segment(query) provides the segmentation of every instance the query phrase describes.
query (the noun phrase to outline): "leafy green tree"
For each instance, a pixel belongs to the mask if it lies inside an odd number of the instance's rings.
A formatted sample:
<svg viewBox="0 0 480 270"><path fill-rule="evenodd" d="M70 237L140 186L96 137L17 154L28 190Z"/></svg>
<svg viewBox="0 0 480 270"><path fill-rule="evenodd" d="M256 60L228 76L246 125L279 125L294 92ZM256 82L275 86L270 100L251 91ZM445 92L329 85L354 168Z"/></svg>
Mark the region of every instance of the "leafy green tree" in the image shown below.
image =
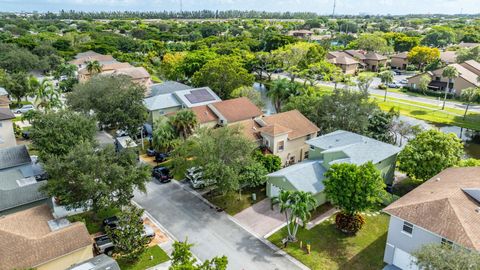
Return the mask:
<svg viewBox="0 0 480 270"><path fill-rule="evenodd" d="M173 245L172 259L172 263L168 270L227 270L228 260L226 256L219 257L215 257L210 260L206 260L203 264L199 264L192 254L190 250L193 244L189 244L186 239L184 242L175 241Z"/></svg>
<svg viewBox="0 0 480 270"><path fill-rule="evenodd" d="M359 75L357 79L357 85L359 89L363 92L368 93L368 91L374 79L374 75L372 74L367 73L363 73Z"/></svg>
<svg viewBox="0 0 480 270"><path fill-rule="evenodd" d="M458 70L453 66L448 66L444 68L442 72L442 77L444 77L448 78L449 81L448 86L449 87L445 88L445 93L442 108L442 110L444 110L448 92L450 91L451 92L453 88L453 80L459 76L460 74Z"/></svg>
<svg viewBox="0 0 480 270"><path fill-rule="evenodd" d="M480 87L472 87L464 89L463 89L460 96L462 100L463 101L467 103L464 114L464 118L466 117L468 110L471 104L471 103L480 101ZM480 78L479 76L479 80L480 82Z"/></svg>
<svg viewBox="0 0 480 270"><path fill-rule="evenodd" d="M184 57L180 65L180 69L184 74L186 78L192 78L196 72L200 71L204 65L213 60L218 58L217 54L211 50L207 49L197 50L188 52Z"/></svg>
<svg viewBox="0 0 480 270"><path fill-rule="evenodd" d="M274 71L275 71L279 64L277 55L270 52L263 52L263 51L255 54L255 59L253 64L253 68L259 78L263 78L264 74L267 76L267 80L271 82L271 77Z"/></svg>
<svg viewBox="0 0 480 270"><path fill-rule="evenodd" d="M119 208L129 204L135 190L146 192L145 184L150 180L150 168L146 165L139 165L137 160L138 156L133 149L125 149L117 153L112 145L99 149L95 149L91 143L85 142L81 142L76 144L65 156L52 156L46 159L44 166L45 170L49 176L49 181L42 187L42 191L48 196L57 198L67 209L91 207L94 213L98 213L99 210L114 207Z"/></svg>
<svg viewBox="0 0 480 270"><path fill-rule="evenodd" d="M236 89L231 93L231 97L234 98L243 97L247 97L251 102L257 106L257 107L262 108L265 106L265 102L262 100L261 93L254 88L249 86L243 86Z"/></svg>
<svg viewBox="0 0 480 270"><path fill-rule="evenodd" d="M146 121L147 112L144 106L143 101L145 90L144 86L131 81L130 77L126 76L97 76L82 84L76 85L73 92L67 94L67 103L72 109L86 113L94 112L100 124L109 128L125 129L132 135L138 133L138 128Z"/></svg>
<svg viewBox="0 0 480 270"><path fill-rule="evenodd" d="M460 160L458 164L455 166L460 167L473 167L480 166L480 159L468 158L470 159L464 159Z"/></svg>
<svg viewBox="0 0 480 270"><path fill-rule="evenodd" d="M89 73L89 74L93 76L93 75L98 74L102 72L102 65L96 60L91 61L87 62L86 69Z"/></svg>
<svg viewBox="0 0 480 270"><path fill-rule="evenodd" d="M192 110L188 109L184 109L179 111L174 115L170 117L170 121L169 121L179 136L185 139L186 138L193 134L193 132L197 125L197 119L195 114Z"/></svg>
<svg viewBox="0 0 480 270"><path fill-rule="evenodd" d="M105 229L107 234L112 241L115 247L114 252L118 255L120 259L127 261L129 263L135 263L146 250L149 242L148 238L142 235L144 231L143 223L139 222L142 218L143 210L132 205L129 205L122 210L118 216L118 224L116 228L111 228L107 226Z"/></svg>
<svg viewBox="0 0 480 270"><path fill-rule="evenodd" d="M224 56L225 57L220 57L210 61L203 66L199 71L195 73L192 79L193 84L198 87L208 86L218 94L223 99L228 99L231 95L232 91L242 86L251 86L254 81L254 76L247 71L236 57Z"/></svg>
<svg viewBox="0 0 480 270"><path fill-rule="evenodd" d="M428 75L422 75L420 78L418 87L424 94L428 89L428 87L432 80L432 78Z"/></svg>
<svg viewBox="0 0 480 270"><path fill-rule="evenodd" d="M218 191L225 193L239 190L242 177L241 173L244 168L250 165L253 161L251 154L256 147L252 141L245 137L242 131L239 127L225 127L216 129L199 129L195 136L191 136L182 144L175 148L172 156L173 162L173 166L175 173L182 173L189 167L203 167L203 178L208 179L216 183Z"/></svg>
<svg viewBox="0 0 480 270"><path fill-rule="evenodd" d="M358 48L364 50L368 51L384 53L387 52L392 51L392 48L388 46L387 42L381 35L373 34L365 33L367 34L361 34L357 40L358 46Z"/></svg>
<svg viewBox="0 0 480 270"><path fill-rule="evenodd" d="M287 224L287 230L288 234L287 241L294 242L296 241L296 235L298 231L299 225L300 220L304 227L312 215L311 214L310 211L315 210L317 202L313 196L310 192L298 191L291 191L281 190L279 196L272 198L272 204L278 204L280 212L284 214Z"/></svg>
<svg viewBox="0 0 480 270"><path fill-rule="evenodd" d="M388 90L388 86L387 85L393 82L394 78L392 72L388 70L386 70L384 71L379 73L379 75L378 75L381 80L382 84L383 84L386 86L385 89L384 101L386 101L387 97Z"/></svg>
<svg viewBox="0 0 480 270"><path fill-rule="evenodd" d="M265 183L267 179L267 174L269 173L262 163L254 162L252 162L252 163L246 166L241 172L241 179L239 180L242 186L252 187L256 187L261 185Z"/></svg>
<svg viewBox="0 0 480 270"><path fill-rule="evenodd" d="M28 50L23 48L19 48L10 44L6 45L0 43L0 67L12 73L23 72L28 72L40 68L40 60L38 56L33 54Z"/></svg>
<svg viewBox="0 0 480 270"><path fill-rule="evenodd" d="M434 47L443 48L451 44L455 44L456 42L456 35L454 30L448 27L440 26L434 26L424 37L421 42L421 43L425 45Z"/></svg>
<svg viewBox="0 0 480 270"><path fill-rule="evenodd" d="M154 126L153 135L152 133L153 139L153 145L156 150L170 152L176 146L180 143L177 132L170 122L170 118L165 117L158 119Z"/></svg>
<svg viewBox="0 0 480 270"><path fill-rule="evenodd" d="M419 133L414 139L410 140L398 156L399 167L398 168L409 176L419 180L427 180L447 168L453 166L459 162L464 152L463 149L463 142L453 133L447 134L433 129Z"/></svg>
<svg viewBox="0 0 480 270"><path fill-rule="evenodd" d="M450 269L461 270L476 270L480 264L480 256L477 252L468 250L462 247L450 246L439 244L431 244L423 246L412 254L415 257L417 266L421 269L429 270Z"/></svg>
<svg viewBox="0 0 480 270"><path fill-rule="evenodd" d="M35 88L38 84L35 78L23 72L11 74L7 73L4 78L4 82L2 86L8 91L10 95L16 99L18 104L20 105L21 99L32 93Z"/></svg>
<svg viewBox="0 0 480 270"><path fill-rule="evenodd" d="M260 151L258 150L253 153L253 158L254 158L256 162L260 163L264 166L267 171L267 173L271 173L277 171L281 169L281 161L280 157L277 156L272 154L264 154Z"/></svg>
<svg viewBox="0 0 480 270"><path fill-rule="evenodd" d="M389 112L385 112L379 109L374 111L369 119L369 123L367 131L367 136L368 136L374 139L388 143L394 143L395 139L395 134L393 129L394 123L394 119L399 116L399 113L392 108Z"/></svg>
<svg viewBox="0 0 480 270"><path fill-rule="evenodd" d="M163 57L161 65L161 71L163 75L163 77L167 79L168 80L179 81L183 81L185 78L185 74L181 67L185 58L186 54L187 53L181 52L177 52L173 53L166 53Z"/></svg>
<svg viewBox="0 0 480 270"><path fill-rule="evenodd" d="M329 201L335 206L341 209L341 213L337 214L336 221L337 228L348 233L355 233L360 230L364 222L362 218L358 218L359 212L371 209L380 204L382 201L385 185L384 181L379 172L371 161L362 165L358 166L354 164L345 163L332 165L325 174L326 179L323 182L325 186L325 193Z"/></svg>
<svg viewBox="0 0 480 270"><path fill-rule="evenodd" d="M288 100L290 96L295 95L297 90L298 86L296 83L288 81L288 80L284 78L282 79L278 79L274 81L273 82L267 91L267 96L272 99L273 104L277 112L281 112L283 103L284 103Z"/></svg>
<svg viewBox="0 0 480 270"><path fill-rule="evenodd" d="M31 120L32 125L31 132L32 143L35 149L39 151L40 158L44 160L50 156L61 156L65 155L76 145L85 142L94 143L94 138L96 131L96 124L94 119L84 115L69 111L61 111L57 112L51 112L44 114L39 114Z"/></svg>
<svg viewBox="0 0 480 270"><path fill-rule="evenodd" d="M457 52L457 62L461 63L470 60L474 60L478 62L480 62L480 46L475 46L477 47L469 48L471 49L463 48L459 49Z"/></svg>

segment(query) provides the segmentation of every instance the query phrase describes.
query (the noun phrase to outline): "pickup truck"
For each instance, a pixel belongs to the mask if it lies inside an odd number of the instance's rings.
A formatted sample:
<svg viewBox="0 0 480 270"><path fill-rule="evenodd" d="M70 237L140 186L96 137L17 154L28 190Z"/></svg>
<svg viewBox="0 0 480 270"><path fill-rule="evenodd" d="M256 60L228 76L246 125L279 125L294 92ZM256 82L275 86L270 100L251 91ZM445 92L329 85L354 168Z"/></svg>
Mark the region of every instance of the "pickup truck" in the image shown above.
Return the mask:
<svg viewBox="0 0 480 270"><path fill-rule="evenodd" d="M105 234L94 238L94 247L95 251L99 254L105 254L109 256L112 256L114 251L115 246L113 242L108 235ZM144 231L142 234L143 237L146 237L152 239L155 237L155 233L154 229L150 226L146 224L144 224ZM115 229L119 229L118 227Z"/></svg>

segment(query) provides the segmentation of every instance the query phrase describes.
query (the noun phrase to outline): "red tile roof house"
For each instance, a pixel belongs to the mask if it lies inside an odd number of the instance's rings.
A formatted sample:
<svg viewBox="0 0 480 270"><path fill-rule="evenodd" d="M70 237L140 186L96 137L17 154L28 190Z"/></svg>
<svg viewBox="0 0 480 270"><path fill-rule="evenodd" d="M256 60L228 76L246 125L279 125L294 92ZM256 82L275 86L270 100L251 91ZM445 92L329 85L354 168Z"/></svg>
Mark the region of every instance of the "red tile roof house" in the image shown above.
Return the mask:
<svg viewBox="0 0 480 270"><path fill-rule="evenodd" d="M415 259L411 254L426 244L437 243L458 246L480 253L480 167L469 167L467 168L450 168L443 171L393 203L383 210L391 216L389 225L387 241L384 256L384 261L389 264L401 269L418 269L415 265Z"/></svg>

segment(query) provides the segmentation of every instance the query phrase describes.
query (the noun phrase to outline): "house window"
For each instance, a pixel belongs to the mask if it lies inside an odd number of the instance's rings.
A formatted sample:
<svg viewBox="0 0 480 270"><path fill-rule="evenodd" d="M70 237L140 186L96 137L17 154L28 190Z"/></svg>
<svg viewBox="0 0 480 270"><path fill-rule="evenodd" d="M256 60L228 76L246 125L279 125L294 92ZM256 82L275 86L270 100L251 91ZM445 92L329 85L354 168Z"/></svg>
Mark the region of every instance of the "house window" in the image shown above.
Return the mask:
<svg viewBox="0 0 480 270"><path fill-rule="evenodd" d="M304 159L308 159L309 155L309 153L307 150L304 154Z"/></svg>
<svg viewBox="0 0 480 270"><path fill-rule="evenodd" d="M284 149L284 141L280 141L279 143L278 141L278 151L283 151Z"/></svg>
<svg viewBox="0 0 480 270"><path fill-rule="evenodd" d="M291 156L289 160L289 165L294 164L295 164L295 156Z"/></svg>
<svg viewBox="0 0 480 270"><path fill-rule="evenodd" d="M441 239L441 244L447 246L452 246L453 244L453 242L448 240L444 238Z"/></svg>
<svg viewBox="0 0 480 270"><path fill-rule="evenodd" d="M435 79L436 81L440 81L441 79L441 77L436 77Z"/></svg>
<svg viewBox="0 0 480 270"><path fill-rule="evenodd" d="M266 138L264 142L265 146L269 147L270 146L269 143L269 139L268 141Z"/></svg>
<svg viewBox="0 0 480 270"><path fill-rule="evenodd" d="M404 222L403 226L402 231L410 235L412 234L413 230L413 224L406 222Z"/></svg>

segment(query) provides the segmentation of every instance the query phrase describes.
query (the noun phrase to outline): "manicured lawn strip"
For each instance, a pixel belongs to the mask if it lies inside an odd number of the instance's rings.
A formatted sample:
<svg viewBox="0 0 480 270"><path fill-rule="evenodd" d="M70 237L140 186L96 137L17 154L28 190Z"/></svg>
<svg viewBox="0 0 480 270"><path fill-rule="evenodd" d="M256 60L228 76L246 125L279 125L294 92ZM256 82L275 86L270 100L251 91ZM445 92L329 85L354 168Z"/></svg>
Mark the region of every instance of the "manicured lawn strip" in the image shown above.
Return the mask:
<svg viewBox="0 0 480 270"><path fill-rule="evenodd" d="M262 200L266 198L266 189L264 184L263 186L255 188L251 188L242 190L241 196L238 192L230 192L224 195L218 195L208 194L203 196L208 200L215 205L225 210L225 212L232 216L253 205L253 204ZM252 193L256 193L257 197L255 202L252 199Z"/></svg>
<svg viewBox="0 0 480 270"><path fill-rule="evenodd" d="M387 111L393 108L399 111L401 115L409 116L415 118L435 123L454 125L470 129L480 130L480 114L469 114L464 120L462 116L453 114L436 109L422 108L427 106L420 105L423 107L412 104L412 105L388 100L388 98L386 102L378 98L376 99L377 103L382 110Z"/></svg>
<svg viewBox="0 0 480 270"><path fill-rule="evenodd" d="M388 91L391 92L403 94L405 94L409 96L419 97L426 98L434 100L437 100L438 98L434 96L426 95L421 93L415 92L409 90L394 88L389 88ZM456 99L448 98L447 99L448 102L452 102L460 104L462 104L464 103ZM478 104L477 102L476 104Z"/></svg>
<svg viewBox="0 0 480 270"><path fill-rule="evenodd" d="M421 181L408 178L407 178L395 184L394 185L392 190L393 194L394 194L401 197L403 196L424 182Z"/></svg>
<svg viewBox="0 0 480 270"><path fill-rule="evenodd" d="M92 211L88 211L83 213L70 216L67 219L71 222L75 222L77 221L84 222L86 226L88 231L90 234L94 234L100 232L102 228L102 221L106 218L113 216L119 213L120 211L121 210L114 208L110 208L112 209L103 210L99 211L95 220Z"/></svg>
<svg viewBox="0 0 480 270"><path fill-rule="evenodd" d="M157 245L156 246L149 247L136 263L132 264L129 264L121 259L117 260L119 265L122 270L143 270L157 265L167 261L171 258ZM153 260L150 259L150 256L153 256Z"/></svg>
<svg viewBox="0 0 480 270"><path fill-rule="evenodd" d="M384 266L383 257L387 235L389 217L383 213L376 216L365 216L366 223L360 232L355 236L348 236L342 233L335 228L333 216L310 230L300 229L298 233L298 239L303 241L304 248L300 250L299 243L290 243L284 250L297 259L312 269L340 269L347 270L380 269ZM283 247L281 240L287 236L286 228L282 229L267 239L279 247ZM305 247L306 242L311 242L311 254L307 254Z"/></svg>

